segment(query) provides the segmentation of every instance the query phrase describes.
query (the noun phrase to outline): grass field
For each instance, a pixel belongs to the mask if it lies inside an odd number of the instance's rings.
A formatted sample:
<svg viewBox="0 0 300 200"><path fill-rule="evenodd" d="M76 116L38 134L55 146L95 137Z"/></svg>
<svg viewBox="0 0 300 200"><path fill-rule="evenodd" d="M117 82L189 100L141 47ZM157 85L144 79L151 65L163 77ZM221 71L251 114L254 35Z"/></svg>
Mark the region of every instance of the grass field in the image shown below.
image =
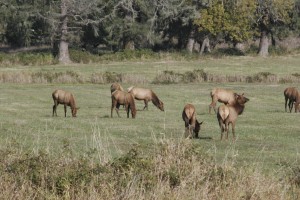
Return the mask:
<svg viewBox="0 0 300 200"><path fill-rule="evenodd" d="M17 144L19 148L35 151L44 150L54 155L60 152L64 142L68 142L78 155L96 148L100 161L104 158L100 155L104 153L112 158L125 153L134 146L141 146L145 152L150 151L153 144L162 139L181 140L184 132L184 124L181 117L182 109L186 103L193 103L197 110L197 117L200 121L204 121L200 133L201 139L192 140L194 144L205 151L220 163L233 160L242 166L254 165L262 168L267 174L277 172L282 166L299 164L300 120L299 113L284 113L284 103L283 90L288 86L299 86L292 83L288 84L244 83L197 83L160 85L154 84L149 83L138 85L143 87L152 88L164 103L166 112L162 112L149 103L149 111L140 111L143 107L143 102L136 102L138 110L136 119L127 119L125 111L120 111L122 118L118 118L114 110L114 118L110 118L110 108L111 104L110 91L110 84L20 84L4 83L0 85L1 94L0 99L0 118L1 146ZM207 72L214 74L229 74L250 75L260 72L269 72L280 76L296 73L299 67L300 59L299 55L264 59L253 57L228 57L220 59L207 59L189 62L185 61L134 62L63 66L25 66L19 66L0 69L1 72L38 71L63 71L70 70L86 76L93 73L107 71L145 76L150 80L164 70L171 70L177 72L183 72L196 69L203 69ZM238 119L236 129L237 141L220 141L220 131L215 114L208 114L208 106L211 100L209 94L213 87L229 88L239 93L243 93L250 99L243 114ZM79 109L77 118L72 118L68 107L67 118L63 117L63 105L58 107L58 117L52 117L52 103L51 92L59 88L74 92ZM131 87L130 83L122 84L124 88Z"/></svg>

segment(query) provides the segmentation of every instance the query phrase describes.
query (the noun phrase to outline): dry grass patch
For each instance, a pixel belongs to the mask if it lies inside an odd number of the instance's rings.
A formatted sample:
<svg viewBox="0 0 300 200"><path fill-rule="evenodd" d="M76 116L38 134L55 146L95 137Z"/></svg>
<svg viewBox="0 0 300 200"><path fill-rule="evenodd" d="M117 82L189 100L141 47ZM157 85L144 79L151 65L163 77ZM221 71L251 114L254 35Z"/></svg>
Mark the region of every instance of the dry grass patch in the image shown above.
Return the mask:
<svg viewBox="0 0 300 200"><path fill-rule="evenodd" d="M20 147L15 144L1 150L0 169L1 173L0 198L6 198L11 199L15 198L22 199L34 198L41 199L114 199L228 199L292 199L299 194L298 185L285 179L280 180L276 178L263 175L259 169L253 166L245 168L236 167L233 162L225 162L221 165L217 165L201 148L196 148L189 139L177 142L170 140L159 140L152 148L152 152L143 153L142 149L137 147L130 150L127 154L104 163L99 163L94 157L98 149L92 149L78 158L74 157L68 141L64 141L61 154L54 157L42 151L35 153L28 153L16 150Z"/></svg>

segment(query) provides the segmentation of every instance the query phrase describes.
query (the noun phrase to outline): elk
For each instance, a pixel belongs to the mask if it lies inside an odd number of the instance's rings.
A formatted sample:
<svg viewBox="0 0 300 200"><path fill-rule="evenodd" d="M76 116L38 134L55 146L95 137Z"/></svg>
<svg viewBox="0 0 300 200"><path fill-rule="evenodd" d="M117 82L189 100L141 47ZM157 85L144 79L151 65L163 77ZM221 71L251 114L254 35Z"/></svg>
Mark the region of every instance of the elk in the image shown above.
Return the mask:
<svg viewBox="0 0 300 200"><path fill-rule="evenodd" d="M199 130L200 132L202 122L199 123L197 119L196 118L196 111L194 105L190 104L186 104L183 110L182 115L183 120L185 123L186 134L187 133L188 133L188 137L191 138L192 138L194 134L195 138L199 138Z"/></svg>
<svg viewBox="0 0 300 200"><path fill-rule="evenodd" d="M211 108L213 108L216 114L216 103L219 102L230 105L234 103L236 99L235 98L235 94L233 91L219 88L215 88L211 91L210 95L212 99L212 101L210 105L209 106L209 113L211 113Z"/></svg>
<svg viewBox="0 0 300 200"><path fill-rule="evenodd" d="M144 106L143 110L148 110L148 102L151 101L156 107L162 111L164 111L164 105L163 103L154 92L150 89L134 87L133 85L126 90L130 93L131 93L136 100L144 100L144 102L145 106Z"/></svg>
<svg viewBox="0 0 300 200"><path fill-rule="evenodd" d="M124 105L127 113L127 118L129 118L129 111L131 111L132 118L135 118L136 114L136 108L134 98L131 93L127 93L127 92L119 90L115 90L112 94L111 97L112 101L111 112L111 119L113 116L113 110L115 107L118 117L120 117L119 113L119 109L120 105Z"/></svg>
<svg viewBox="0 0 300 200"><path fill-rule="evenodd" d="M235 141L235 128L237 117L243 113L245 107L245 103L249 101L249 99L245 97L244 98L244 94L240 95L239 94L235 94L235 102L231 105L223 105L219 106L217 114L217 120L218 120L221 131L221 141L223 138L223 133L226 132L226 139L228 139L229 126L231 123L232 129L233 138Z"/></svg>
<svg viewBox="0 0 300 200"><path fill-rule="evenodd" d="M110 88L111 89L111 93L112 93L116 90L124 91L123 87L118 83L116 82L112 84Z"/></svg>
<svg viewBox="0 0 300 200"><path fill-rule="evenodd" d="M294 102L295 104L295 112L298 112L299 108L300 100L300 95L298 91L295 87L289 87L284 90L285 104L285 112L287 112L287 101L288 103L289 110L291 113L293 106ZM289 99L289 103L288 101Z"/></svg>
<svg viewBox="0 0 300 200"><path fill-rule="evenodd" d="M57 116L57 112L56 111L57 107L59 104L63 104L64 106L64 110L65 116L66 118L67 106L70 106L72 114L72 117L76 117L77 111L79 108L76 107L75 99L72 93L62 90L55 90L52 94L53 102L54 100L53 111L53 115L51 116Z"/></svg>

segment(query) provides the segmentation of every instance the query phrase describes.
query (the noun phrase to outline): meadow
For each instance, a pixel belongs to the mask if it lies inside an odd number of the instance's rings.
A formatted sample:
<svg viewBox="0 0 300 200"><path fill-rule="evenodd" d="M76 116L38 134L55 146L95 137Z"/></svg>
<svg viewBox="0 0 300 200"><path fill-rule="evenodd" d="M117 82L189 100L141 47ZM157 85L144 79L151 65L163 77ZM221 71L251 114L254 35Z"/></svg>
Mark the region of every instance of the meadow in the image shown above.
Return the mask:
<svg viewBox="0 0 300 200"><path fill-rule="evenodd" d="M172 61L167 59L162 61L118 62L94 64L76 64L69 66L28 66L0 67L0 73L24 73L46 71L58 72L73 71L83 77L89 77L92 73L115 72L130 75L131 79L127 82L121 83L124 88L134 85L152 89L164 103L165 112L160 111L149 101L149 111L141 111L144 105L142 101L135 101L138 109L136 119L126 118L126 112L121 108L119 118L114 110L114 118L110 118L110 109L111 105L110 90L111 83L99 84L93 84L88 81L80 83L21 83L14 83L6 82L0 84L0 129L1 135L0 144L2 149L7 146L17 146L18 150L35 153L44 151L53 156L61 154L65 145L71 146L74 157L93 151L95 152L95 160L100 163L115 159L125 154L133 148L138 148L145 154L149 154L154 151L155 145L163 141L172 141L176 143L184 140L184 123L181 117L182 109L186 103L192 103L196 106L198 120L204 122L200 132L200 139L192 139L191 144L213 159L216 163L221 165L227 162L232 162L237 166L244 168L252 167L261 169L268 176L276 176L288 168L299 165L300 118L298 113L285 112L283 91L287 87L293 86L298 87L299 83L261 82L199 82L168 84L154 84L152 81L157 75L166 70L182 73L194 70L203 70L211 74L220 75L226 74L245 75L251 75L261 72L267 72L280 76L288 76L298 71L300 60L299 55L266 58L248 57L227 57L216 59L209 59L186 61ZM209 93L213 87L219 87L231 89L239 93L244 93L250 100L246 105L245 111L238 119L236 127L237 139L234 143L230 132L228 141L220 141L220 130L215 114L208 114L208 106L211 101ZM69 107L65 119L62 105L58 106L58 117L52 117L52 110L53 102L51 94L55 89L62 89L72 92L75 96L79 110L76 118L72 118Z"/></svg>

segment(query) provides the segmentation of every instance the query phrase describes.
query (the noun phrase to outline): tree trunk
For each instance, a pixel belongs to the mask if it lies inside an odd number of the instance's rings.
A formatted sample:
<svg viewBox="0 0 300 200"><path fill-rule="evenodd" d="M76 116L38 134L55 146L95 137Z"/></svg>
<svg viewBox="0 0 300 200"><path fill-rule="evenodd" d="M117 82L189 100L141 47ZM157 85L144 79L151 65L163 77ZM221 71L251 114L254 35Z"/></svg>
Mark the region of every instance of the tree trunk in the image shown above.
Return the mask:
<svg viewBox="0 0 300 200"><path fill-rule="evenodd" d="M201 46L197 41L194 43L193 50L194 51L198 53L200 52L200 48Z"/></svg>
<svg viewBox="0 0 300 200"><path fill-rule="evenodd" d="M135 45L134 41L130 40L127 41L126 39L124 46L124 49L129 50L135 50Z"/></svg>
<svg viewBox="0 0 300 200"><path fill-rule="evenodd" d="M207 37L203 40L200 51L200 55L202 55L205 49L209 52L211 52L210 47L210 45L209 38Z"/></svg>
<svg viewBox="0 0 300 200"><path fill-rule="evenodd" d="M234 48L239 51L243 53L245 52L245 44L238 42L234 44Z"/></svg>
<svg viewBox="0 0 300 200"><path fill-rule="evenodd" d="M190 53L194 52L193 51L193 49L195 41L194 34L195 36L194 30L192 29L189 35L188 42L186 46L186 50Z"/></svg>
<svg viewBox="0 0 300 200"><path fill-rule="evenodd" d="M267 30L263 30L262 29L261 34L259 45L259 51L258 53L260 56L267 57L268 55L269 42L268 37L268 32Z"/></svg>
<svg viewBox="0 0 300 200"><path fill-rule="evenodd" d="M62 0L61 3L61 32L59 48L59 57L58 59L60 63L65 64L71 63L71 61L69 55L69 44L67 40L68 28L68 22L67 11L68 7L67 4L67 0Z"/></svg>

